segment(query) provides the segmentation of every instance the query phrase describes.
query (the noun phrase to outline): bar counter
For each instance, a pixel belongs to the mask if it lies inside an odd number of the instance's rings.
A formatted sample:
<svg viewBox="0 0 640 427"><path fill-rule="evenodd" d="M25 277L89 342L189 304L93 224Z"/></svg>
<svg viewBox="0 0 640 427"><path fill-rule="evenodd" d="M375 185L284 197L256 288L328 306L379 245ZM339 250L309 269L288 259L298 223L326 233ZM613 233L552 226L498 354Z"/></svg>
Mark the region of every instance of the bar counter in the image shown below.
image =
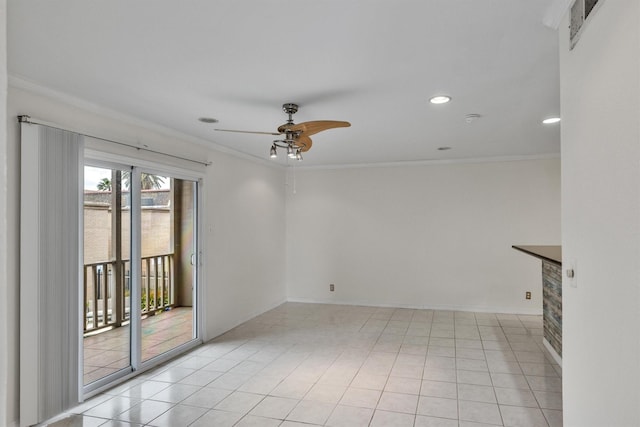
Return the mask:
<svg viewBox="0 0 640 427"><path fill-rule="evenodd" d="M511 246L515 249L542 260L543 310L543 323L545 344L553 349L560 360L562 356L562 251L561 246L544 246L522 245Z"/></svg>

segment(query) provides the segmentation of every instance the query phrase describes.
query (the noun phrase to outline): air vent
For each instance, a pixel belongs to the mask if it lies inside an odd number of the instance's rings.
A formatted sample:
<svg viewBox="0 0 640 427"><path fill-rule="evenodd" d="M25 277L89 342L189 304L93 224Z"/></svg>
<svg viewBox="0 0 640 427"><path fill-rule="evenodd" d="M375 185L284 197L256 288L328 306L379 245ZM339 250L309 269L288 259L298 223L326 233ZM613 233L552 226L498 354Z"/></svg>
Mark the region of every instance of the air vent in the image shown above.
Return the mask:
<svg viewBox="0 0 640 427"><path fill-rule="evenodd" d="M572 50L575 47L583 30L584 25L587 19L594 9L599 0L576 0L571 9L570 38L570 45Z"/></svg>

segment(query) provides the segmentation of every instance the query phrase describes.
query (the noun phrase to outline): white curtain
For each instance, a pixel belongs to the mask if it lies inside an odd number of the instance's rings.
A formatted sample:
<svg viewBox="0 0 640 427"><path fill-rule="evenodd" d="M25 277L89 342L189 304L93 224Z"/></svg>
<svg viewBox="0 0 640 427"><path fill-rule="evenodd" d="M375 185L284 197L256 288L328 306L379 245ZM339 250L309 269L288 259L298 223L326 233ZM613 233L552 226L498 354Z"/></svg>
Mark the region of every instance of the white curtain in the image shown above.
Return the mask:
<svg viewBox="0 0 640 427"><path fill-rule="evenodd" d="M80 384L79 377L79 339L81 328L79 286L81 275L81 238L83 137L74 133L40 125L22 122L21 127L21 222L20 339L20 425L25 426L39 423L64 411L78 402Z"/></svg>

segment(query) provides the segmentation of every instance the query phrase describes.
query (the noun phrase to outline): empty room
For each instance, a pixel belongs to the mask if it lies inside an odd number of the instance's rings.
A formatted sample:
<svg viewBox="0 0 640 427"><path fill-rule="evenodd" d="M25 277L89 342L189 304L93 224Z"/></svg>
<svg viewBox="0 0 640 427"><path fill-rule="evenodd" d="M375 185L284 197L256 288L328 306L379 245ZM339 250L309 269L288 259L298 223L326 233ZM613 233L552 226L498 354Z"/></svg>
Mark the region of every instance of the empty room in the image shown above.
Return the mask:
<svg viewBox="0 0 640 427"><path fill-rule="evenodd" d="M292 0L111 2L0 0L0 106L0 426L162 426L631 427L640 425L640 7L635 0L474 0L324 1Z"/></svg>

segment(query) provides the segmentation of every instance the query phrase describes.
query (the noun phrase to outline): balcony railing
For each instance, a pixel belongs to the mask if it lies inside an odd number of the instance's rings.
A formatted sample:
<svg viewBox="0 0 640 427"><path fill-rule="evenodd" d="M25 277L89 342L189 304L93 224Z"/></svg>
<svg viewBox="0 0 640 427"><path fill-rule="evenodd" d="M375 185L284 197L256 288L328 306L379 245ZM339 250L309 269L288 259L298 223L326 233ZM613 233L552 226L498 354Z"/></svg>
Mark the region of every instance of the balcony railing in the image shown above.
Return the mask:
<svg viewBox="0 0 640 427"><path fill-rule="evenodd" d="M131 284L129 260L122 260L119 264L115 261L88 264L84 265L84 333L91 332L108 327L119 326L130 319L130 296ZM148 314L171 307L175 304L175 293L173 275L173 254L164 254L141 258L142 277L141 286L141 311L143 315Z"/></svg>

